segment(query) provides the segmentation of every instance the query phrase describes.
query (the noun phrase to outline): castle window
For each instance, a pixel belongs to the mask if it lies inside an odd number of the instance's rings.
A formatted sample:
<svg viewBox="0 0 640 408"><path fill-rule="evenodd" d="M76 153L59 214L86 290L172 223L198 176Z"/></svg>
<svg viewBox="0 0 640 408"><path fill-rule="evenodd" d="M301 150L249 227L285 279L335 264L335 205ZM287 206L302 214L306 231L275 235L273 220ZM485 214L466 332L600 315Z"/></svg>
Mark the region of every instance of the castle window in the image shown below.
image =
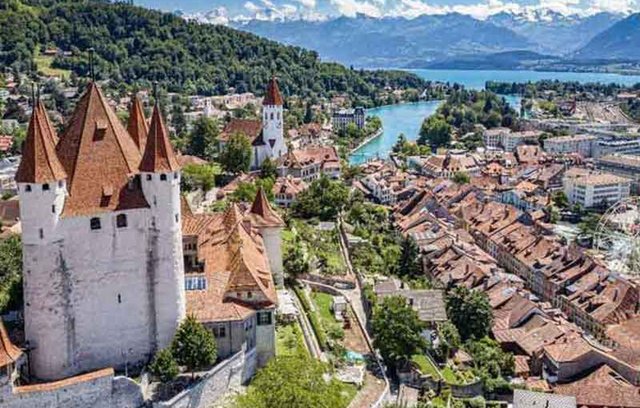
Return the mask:
<svg viewBox="0 0 640 408"><path fill-rule="evenodd" d="M120 305L122 302L121 294L118 294L117 296L117 300Z"/></svg>
<svg viewBox="0 0 640 408"><path fill-rule="evenodd" d="M178 223L179 221L179 215L177 214L175 214L175 222Z"/></svg>
<svg viewBox="0 0 640 408"><path fill-rule="evenodd" d="M55 213L56 212L55 205L52 205L52 213Z"/></svg>
<svg viewBox="0 0 640 408"><path fill-rule="evenodd" d="M32 188L31 190L31 185L26 185L25 187L25 191L27 192L31 192Z"/></svg>
<svg viewBox="0 0 640 408"><path fill-rule="evenodd" d="M152 175L150 174L148 174L146 178L147 178L148 181L152 180Z"/></svg>
<svg viewBox="0 0 640 408"><path fill-rule="evenodd" d="M101 229L101 223L100 218L96 217L90 219L90 226L91 230L97 230Z"/></svg>
<svg viewBox="0 0 640 408"><path fill-rule="evenodd" d="M127 227L127 216L124 214L118 214L116 220L117 228L123 228Z"/></svg>
<svg viewBox="0 0 640 408"><path fill-rule="evenodd" d="M273 120L274 120L274 115L273 111L270 115L270 119Z"/></svg>
<svg viewBox="0 0 640 408"><path fill-rule="evenodd" d="M167 179L167 175L165 174L161 174L160 176L160 180L162 181L166 181Z"/></svg>
<svg viewBox="0 0 640 408"><path fill-rule="evenodd" d="M247 298L250 299L252 298L252 293L253 292L249 291L247 293Z"/></svg>
<svg viewBox="0 0 640 408"><path fill-rule="evenodd" d="M46 191L50 190L50 187L48 183L42 185L44 186L42 187L43 191Z"/></svg>
<svg viewBox="0 0 640 408"><path fill-rule="evenodd" d="M39 238L42 239L44 238L44 233L42 228L40 228L39 231Z"/></svg>
<svg viewBox="0 0 640 408"><path fill-rule="evenodd" d="M260 326L267 325L271 325L272 323L272 317L271 312L258 312L257 315L257 325Z"/></svg>
<svg viewBox="0 0 640 408"><path fill-rule="evenodd" d="M174 179L176 179L177 180L179 176L178 172L175 172L174 175Z"/></svg>

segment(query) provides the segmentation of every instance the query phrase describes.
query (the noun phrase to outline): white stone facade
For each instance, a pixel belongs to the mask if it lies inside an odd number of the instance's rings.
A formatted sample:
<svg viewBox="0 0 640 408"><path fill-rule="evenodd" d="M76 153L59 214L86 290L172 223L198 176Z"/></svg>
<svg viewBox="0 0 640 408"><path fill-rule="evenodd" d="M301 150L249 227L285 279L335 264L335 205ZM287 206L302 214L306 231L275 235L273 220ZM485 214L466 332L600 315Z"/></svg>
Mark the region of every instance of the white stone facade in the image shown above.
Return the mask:
<svg viewBox="0 0 640 408"><path fill-rule="evenodd" d="M65 181L48 184L19 184L23 238L25 319L25 333L29 348L32 374L41 379L53 380L104 367L122 368L127 364L145 362L159 348L167 346L185 313L184 279L179 191L180 176L177 172L163 175L152 174L152 180L147 180L147 174L140 175L143 190L150 207L123 211L104 212L85 216L61 216L66 195Z"/></svg>
<svg viewBox="0 0 640 408"><path fill-rule="evenodd" d="M287 152L287 147L284 138L284 121L283 106L279 105L263 105L263 139L268 153L268 157L275 159L281 156Z"/></svg>

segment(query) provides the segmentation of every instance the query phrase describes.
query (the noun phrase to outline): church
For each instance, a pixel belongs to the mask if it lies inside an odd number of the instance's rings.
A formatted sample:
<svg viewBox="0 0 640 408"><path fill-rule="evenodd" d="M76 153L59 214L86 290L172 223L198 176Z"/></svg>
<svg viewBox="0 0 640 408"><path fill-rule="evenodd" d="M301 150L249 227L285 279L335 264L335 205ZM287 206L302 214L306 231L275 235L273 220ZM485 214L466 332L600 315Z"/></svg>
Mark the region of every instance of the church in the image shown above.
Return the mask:
<svg viewBox="0 0 640 408"><path fill-rule="evenodd" d="M180 195L181 170L179 159L173 151L159 107L155 105L148 126L140 101L134 97L126 128L119 120L96 83L91 82L79 101L63 133L58 138L42 102L35 101L20 165L16 175L21 213L23 249L25 338L31 375L41 380L56 380L108 367L120 369L148 363L156 351L169 345L178 326L188 313L195 316L212 331L217 340L220 359L244 350L257 367L265 364L275 351L275 308L277 301L274 274L281 276L280 232L285 225L260 191L250 209L234 204L223 214L193 214ZM270 101L269 119L277 110L282 98ZM268 147L278 148L277 140Z"/></svg>
<svg viewBox="0 0 640 408"><path fill-rule="evenodd" d="M270 81L268 85L262 108L262 116L261 120L248 119L240 119L234 118L226 125L220 137L221 148L234 134L242 134L250 140L252 148L251 168L255 170L259 169L264 161L268 158L275 160L287 153L287 147L284 138L284 101L278 86L277 78L273 77Z"/></svg>

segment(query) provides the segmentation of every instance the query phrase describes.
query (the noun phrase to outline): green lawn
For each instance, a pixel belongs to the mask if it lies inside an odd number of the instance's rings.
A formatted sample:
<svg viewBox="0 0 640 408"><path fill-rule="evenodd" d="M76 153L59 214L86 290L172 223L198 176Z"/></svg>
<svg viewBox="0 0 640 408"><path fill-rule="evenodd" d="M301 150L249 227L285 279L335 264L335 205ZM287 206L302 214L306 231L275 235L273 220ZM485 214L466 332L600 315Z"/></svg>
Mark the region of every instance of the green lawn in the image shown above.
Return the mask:
<svg viewBox="0 0 640 408"><path fill-rule="evenodd" d="M286 325L278 325L276 329L276 355L281 356L290 356L301 352L303 353L307 353L301 328L300 329L299 324L297 321Z"/></svg>
<svg viewBox="0 0 640 408"><path fill-rule="evenodd" d="M444 379L447 383L452 384L461 385L471 383L475 378L473 374L469 371L459 371L454 369L447 365L441 371Z"/></svg>
<svg viewBox="0 0 640 408"><path fill-rule="evenodd" d="M34 62L36 63L38 71L40 71L48 76L54 76L66 78L69 78L71 71L67 70L52 68L52 64L54 60L53 56L38 55L34 57Z"/></svg>
<svg viewBox="0 0 640 408"><path fill-rule="evenodd" d="M422 354L417 354L412 357L412 361L417 364L422 374L426 375L430 375L432 378L437 379L441 378L437 368L433 364L428 357Z"/></svg>
<svg viewBox="0 0 640 408"><path fill-rule="evenodd" d="M330 337L336 340L341 340L344 336L344 331L342 330L342 326L334 317L331 307L333 296L320 292L312 292L312 300L316 306L317 314L320 318L321 324L325 332Z"/></svg>
<svg viewBox="0 0 640 408"><path fill-rule="evenodd" d="M336 380L334 385L339 388L340 392L343 397L339 408L347 408L351 402L355 397L358 391L357 387L353 384L343 383Z"/></svg>

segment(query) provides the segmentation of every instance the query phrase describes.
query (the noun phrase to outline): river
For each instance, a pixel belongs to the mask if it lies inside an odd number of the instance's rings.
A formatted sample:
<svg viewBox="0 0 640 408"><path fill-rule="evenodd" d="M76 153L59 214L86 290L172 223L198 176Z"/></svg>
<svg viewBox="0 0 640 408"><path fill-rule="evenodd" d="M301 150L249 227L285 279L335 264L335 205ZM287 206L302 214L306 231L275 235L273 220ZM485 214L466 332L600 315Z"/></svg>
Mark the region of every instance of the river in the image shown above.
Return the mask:
<svg viewBox="0 0 640 408"><path fill-rule="evenodd" d="M483 89L487 81L518 82L536 81L547 79L564 81L616 83L627 85L632 85L640 82L640 76L628 76L616 74L598 73L552 72L524 71L502 71L490 70L484 71L462 70L410 70L426 80L457 83L471 89ZM384 130L381 135L358 149L350 156L350 163L355 166L375 157L387 158L400 133L404 133L408 140L416 140L423 120L435 112L440 102L436 101L401 104L386 106L368 110L368 115L379 116L383 124ZM518 113L520 108L520 96L507 95L506 99Z"/></svg>

